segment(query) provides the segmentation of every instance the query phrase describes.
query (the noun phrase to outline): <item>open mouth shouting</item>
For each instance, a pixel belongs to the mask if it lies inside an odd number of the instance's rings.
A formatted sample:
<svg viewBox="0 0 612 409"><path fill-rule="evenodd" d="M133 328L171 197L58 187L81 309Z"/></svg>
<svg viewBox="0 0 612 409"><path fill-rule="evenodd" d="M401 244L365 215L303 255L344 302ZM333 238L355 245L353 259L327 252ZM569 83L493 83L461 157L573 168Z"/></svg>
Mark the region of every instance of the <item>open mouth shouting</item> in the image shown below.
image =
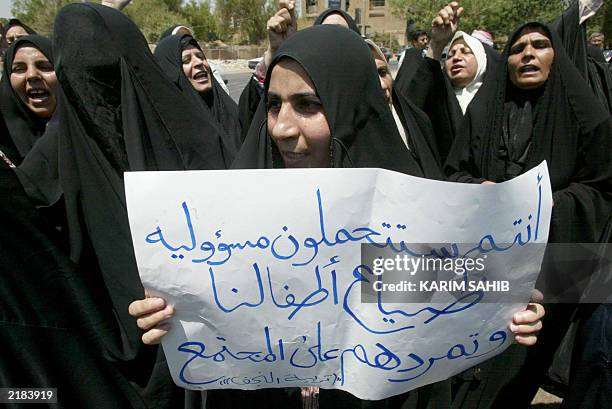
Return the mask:
<svg viewBox="0 0 612 409"><path fill-rule="evenodd" d="M208 82L209 80L209 76L207 71L203 70L196 73L193 77L194 80L198 82L203 84Z"/></svg>
<svg viewBox="0 0 612 409"><path fill-rule="evenodd" d="M51 93L45 88L31 88L26 91L26 95L32 105L39 106L48 103L51 97Z"/></svg>
<svg viewBox="0 0 612 409"><path fill-rule="evenodd" d="M520 76L530 76L539 73L540 69L535 65L531 64L527 64L522 66L521 66L518 71Z"/></svg>

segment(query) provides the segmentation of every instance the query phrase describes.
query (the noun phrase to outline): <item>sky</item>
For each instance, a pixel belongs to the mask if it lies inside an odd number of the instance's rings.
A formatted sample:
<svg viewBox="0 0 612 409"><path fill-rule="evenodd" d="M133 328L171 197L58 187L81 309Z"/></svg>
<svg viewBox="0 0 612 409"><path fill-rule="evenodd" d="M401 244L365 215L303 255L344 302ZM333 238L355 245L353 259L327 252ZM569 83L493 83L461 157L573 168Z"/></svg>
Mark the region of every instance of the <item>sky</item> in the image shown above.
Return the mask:
<svg viewBox="0 0 612 409"><path fill-rule="evenodd" d="M11 0L0 0L0 17L4 17L7 18L11 17L10 9L11 7Z"/></svg>

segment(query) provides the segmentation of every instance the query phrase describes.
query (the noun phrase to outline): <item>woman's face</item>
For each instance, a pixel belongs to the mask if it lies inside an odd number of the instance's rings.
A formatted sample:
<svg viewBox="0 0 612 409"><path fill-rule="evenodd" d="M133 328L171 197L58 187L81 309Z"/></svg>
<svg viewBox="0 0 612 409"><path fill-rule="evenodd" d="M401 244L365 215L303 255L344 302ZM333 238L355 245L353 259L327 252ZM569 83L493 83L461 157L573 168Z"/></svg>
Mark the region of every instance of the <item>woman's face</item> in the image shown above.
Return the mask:
<svg viewBox="0 0 612 409"><path fill-rule="evenodd" d="M478 62L473 52L464 40L463 38L458 38L451 46L448 52L448 56L445 62L446 72L452 84L455 88L464 88L473 81L478 70Z"/></svg>
<svg viewBox="0 0 612 409"><path fill-rule="evenodd" d="M393 78L390 71L389 72L387 64L373 49L372 51L373 56L374 56L379 78L380 82L382 88L386 98L389 105L393 104L392 100L392 96Z"/></svg>
<svg viewBox="0 0 612 409"><path fill-rule="evenodd" d="M27 31L21 26L17 25L14 25L9 28L6 33L6 39L8 44L12 43L17 39L24 36L28 35Z"/></svg>
<svg viewBox="0 0 612 409"><path fill-rule="evenodd" d="M10 82L13 89L20 99L27 107L31 111L36 115L42 118L50 118L54 113L56 106L56 94L57 80L53 65L49 61L41 51L34 47L30 46L23 46L16 51L11 68Z"/></svg>
<svg viewBox="0 0 612 409"><path fill-rule="evenodd" d="M287 168L319 168L330 167L330 147L331 133L322 105L311 80L300 64L290 59L283 59L272 70L267 97L267 116L268 132L276 145Z"/></svg>
<svg viewBox="0 0 612 409"><path fill-rule="evenodd" d="M204 54L200 49L189 43L182 51L182 65L184 74L189 80L195 90L200 93L204 93L210 91L212 88L212 82L210 77L209 66Z"/></svg>
<svg viewBox="0 0 612 409"><path fill-rule="evenodd" d="M551 41L544 32L543 30L536 27L526 27L519 35L517 40L512 44L508 58L508 71L510 80L517 88L527 90L532 89L536 89L544 85L549 76L551 67L554 60L554 52Z"/></svg>

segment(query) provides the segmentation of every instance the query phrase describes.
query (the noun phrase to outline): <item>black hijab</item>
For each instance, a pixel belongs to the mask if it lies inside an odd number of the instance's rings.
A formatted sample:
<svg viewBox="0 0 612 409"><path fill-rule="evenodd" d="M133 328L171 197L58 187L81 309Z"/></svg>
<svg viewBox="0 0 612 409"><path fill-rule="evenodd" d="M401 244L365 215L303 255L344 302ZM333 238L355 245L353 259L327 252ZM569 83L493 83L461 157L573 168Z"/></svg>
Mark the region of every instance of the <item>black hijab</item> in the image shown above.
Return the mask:
<svg viewBox="0 0 612 409"><path fill-rule="evenodd" d="M545 26L539 23L529 23L522 26L510 37L502 58L507 61L511 47L525 27L537 27L547 33L555 53L548 80L540 89L527 92L518 89L509 81L507 63L501 66L496 98L488 110L468 110L469 121L484 124L474 132L463 132L455 142L447 163L447 170L452 180L468 182L480 182L485 179L498 182L510 179L528 170L543 160L547 160L554 196L553 218L549 242L597 242L610 209L612 186L612 162L609 155L612 150L612 122L610 115L594 95L567 55L559 37Z"/></svg>
<svg viewBox="0 0 612 409"><path fill-rule="evenodd" d="M208 96L203 96L194 89L189 80L184 74L182 66L182 49L188 45L192 45L202 51L196 40L189 34L169 35L159 42L154 52L157 61L170 80L175 83L182 92L194 106L213 116L217 123L219 131L224 133L222 137L226 143L237 151L241 143L241 130L238 115L238 106L222 88L212 74L212 70L208 66L208 76L213 86Z"/></svg>
<svg viewBox="0 0 612 409"><path fill-rule="evenodd" d="M163 32L162 33L158 39L158 43L160 42L167 37L174 35L173 32L177 27L186 27L182 25L174 25L168 28Z"/></svg>
<svg viewBox="0 0 612 409"><path fill-rule="evenodd" d="M48 119L40 118L28 109L13 89L10 82L12 71L13 60L19 47L30 46L34 47L42 52L52 65L53 63L53 58L51 41L44 37L36 35L29 35L18 39L8 48L5 55L3 75L0 81L0 109L5 120L9 133L10 138L17 149L18 157L12 157L13 162L18 165L28 152L29 152L36 141L44 133Z"/></svg>
<svg viewBox="0 0 612 409"><path fill-rule="evenodd" d="M266 91L246 140L233 166L239 168L261 168L284 167L282 159L268 133L265 108L267 91L274 67L282 58L290 58L299 63L308 74L321 101L331 133L330 167L364 167L383 168L417 176L423 176L423 172L418 163L402 141L380 85L376 68L370 49L360 37L349 30L333 25L319 25L299 31L283 43L268 69L265 86Z"/></svg>
<svg viewBox="0 0 612 409"><path fill-rule="evenodd" d="M361 35L360 29L352 17L346 12L340 9L331 9L331 8L322 12L315 20L314 25L321 25L325 19L327 17L332 14L339 14L347 23L349 27L348 28L358 34Z"/></svg>

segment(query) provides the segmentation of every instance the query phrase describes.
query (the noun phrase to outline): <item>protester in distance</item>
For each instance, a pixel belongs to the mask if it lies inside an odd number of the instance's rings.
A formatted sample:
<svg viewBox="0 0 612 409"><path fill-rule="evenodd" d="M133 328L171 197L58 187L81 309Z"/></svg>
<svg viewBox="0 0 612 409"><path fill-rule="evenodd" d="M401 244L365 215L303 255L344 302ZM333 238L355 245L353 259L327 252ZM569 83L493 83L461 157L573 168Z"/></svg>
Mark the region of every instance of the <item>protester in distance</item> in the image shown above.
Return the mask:
<svg viewBox="0 0 612 409"><path fill-rule="evenodd" d="M223 140L237 152L241 143L241 134L238 116L238 106L223 89L213 74L207 59L196 40L189 34L167 36L158 43L154 53L157 60L169 79L175 83L182 92L196 108L210 112L216 121L216 125L223 134Z"/></svg>
<svg viewBox="0 0 612 409"><path fill-rule="evenodd" d="M36 35L29 35L15 40L8 49L5 55L5 61L2 78L0 82L0 111L6 123L9 134L5 143L9 148L7 154L15 165L19 165L36 141L45 132L47 124L56 109L57 78L54 68L51 41L44 37Z"/></svg>

